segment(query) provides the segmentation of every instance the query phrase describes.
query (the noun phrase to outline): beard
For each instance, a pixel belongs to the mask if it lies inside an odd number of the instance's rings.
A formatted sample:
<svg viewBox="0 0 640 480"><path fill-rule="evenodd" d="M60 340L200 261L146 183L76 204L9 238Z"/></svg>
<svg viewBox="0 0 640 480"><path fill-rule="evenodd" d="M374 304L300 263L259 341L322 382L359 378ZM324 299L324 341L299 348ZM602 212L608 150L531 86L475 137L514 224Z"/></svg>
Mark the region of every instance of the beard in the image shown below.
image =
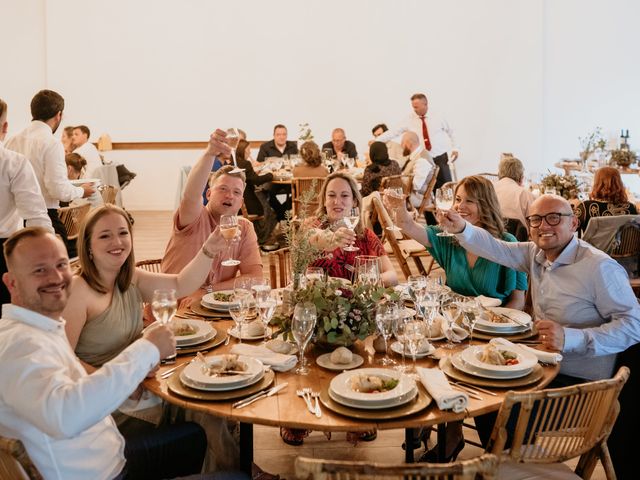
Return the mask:
<svg viewBox="0 0 640 480"><path fill-rule="evenodd" d="M411 154L411 150L409 148L405 147L403 149L403 156L409 156Z"/></svg>

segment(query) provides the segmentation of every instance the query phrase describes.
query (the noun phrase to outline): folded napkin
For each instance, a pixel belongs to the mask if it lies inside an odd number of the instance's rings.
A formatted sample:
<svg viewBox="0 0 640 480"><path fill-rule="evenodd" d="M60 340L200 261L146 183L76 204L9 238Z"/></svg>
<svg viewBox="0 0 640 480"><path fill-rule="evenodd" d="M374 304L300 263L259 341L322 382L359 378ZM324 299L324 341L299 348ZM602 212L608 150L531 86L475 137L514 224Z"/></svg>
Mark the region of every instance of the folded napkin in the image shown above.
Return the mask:
<svg viewBox="0 0 640 480"><path fill-rule="evenodd" d="M499 307L503 304L501 300L496 298L479 295L477 298L480 302L483 307Z"/></svg>
<svg viewBox="0 0 640 480"><path fill-rule="evenodd" d="M563 356L559 353L539 350L523 344L516 344L504 338L499 337L491 340L489 343L499 346L510 348L517 351L519 349L534 354L538 359L541 362L554 365L562 361Z"/></svg>
<svg viewBox="0 0 640 480"><path fill-rule="evenodd" d="M430 395L435 399L439 409L444 410L452 409L456 414L462 412L466 409L468 402L468 397L466 393L453 389L450 385L444 373L439 368L429 368L417 367L418 374L422 383Z"/></svg>
<svg viewBox="0 0 640 480"><path fill-rule="evenodd" d="M457 324L450 325L448 321L444 317L440 317L440 326L443 334L447 339L457 343L467 338L469 334L464 328Z"/></svg>
<svg viewBox="0 0 640 480"><path fill-rule="evenodd" d="M256 346L245 344L235 344L231 350L233 354L243 355L255 358L270 366L273 370L283 372L294 368L297 362L297 358L293 355L287 355L274 352L263 346Z"/></svg>

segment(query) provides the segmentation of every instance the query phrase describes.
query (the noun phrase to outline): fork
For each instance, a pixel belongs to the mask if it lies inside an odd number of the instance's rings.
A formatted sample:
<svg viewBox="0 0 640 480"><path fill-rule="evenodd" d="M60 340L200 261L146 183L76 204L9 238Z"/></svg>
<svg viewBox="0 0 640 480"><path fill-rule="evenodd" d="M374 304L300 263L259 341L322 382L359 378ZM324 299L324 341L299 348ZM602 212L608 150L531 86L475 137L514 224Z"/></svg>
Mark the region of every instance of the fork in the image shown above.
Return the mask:
<svg viewBox="0 0 640 480"><path fill-rule="evenodd" d="M320 394L321 393L317 392L312 391L311 394L315 401L315 416L320 419L322 415L318 398L319 398Z"/></svg>
<svg viewBox="0 0 640 480"><path fill-rule="evenodd" d="M310 412L315 413L315 412L311 404L309 399L304 390L306 389L299 389L295 392L299 397L303 398Z"/></svg>
<svg viewBox="0 0 640 480"><path fill-rule="evenodd" d="M303 387L303 392L308 400L307 404L310 412L314 414L315 414L315 409L312 404L311 401L312 393L313 393L311 388L309 387L305 387L304 389Z"/></svg>
<svg viewBox="0 0 640 480"><path fill-rule="evenodd" d="M224 346L228 346L230 342L231 337L229 333L230 329L228 329L226 333L227 333L227 338L225 339Z"/></svg>

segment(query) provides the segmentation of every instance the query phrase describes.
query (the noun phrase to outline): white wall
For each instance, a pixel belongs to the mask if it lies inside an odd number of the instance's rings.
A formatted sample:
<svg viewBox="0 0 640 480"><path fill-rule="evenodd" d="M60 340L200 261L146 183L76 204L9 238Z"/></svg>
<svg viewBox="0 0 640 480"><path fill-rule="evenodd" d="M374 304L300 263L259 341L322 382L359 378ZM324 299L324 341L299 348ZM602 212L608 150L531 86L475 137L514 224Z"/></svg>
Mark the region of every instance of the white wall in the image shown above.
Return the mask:
<svg viewBox="0 0 640 480"><path fill-rule="evenodd" d="M342 126L361 151L365 149L372 125L381 122L394 123L409 111L408 97L417 90L429 93L432 109L444 112L454 127L461 152L458 175L495 170L499 151L513 151L533 170L543 171L561 156L576 155L578 137L595 126L640 132L628 101L638 102L638 62L632 62L634 18L640 13L633 1L557 0L522 1L500 0L443 2L438 0L300 1L294 0L215 2L205 0L167 1L136 1L56 0L27 2L35 13L30 13L24 3L0 1L20 5L11 24L14 32L41 31L46 24L46 54L32 55L28 43L14 42L14 55L21 56L32 72L45 71L26 86L18 78L0 91L14 106L27 104L34 91L45 86L59 90L67 100L65 124L87 123L96 135L108 131L115 141L204 140L213 127L239 125L254 139L269 139L274 123L287 123L291 139L296 137L298 123L309 122L319 143L327 140L333 127ZM132 209L172 209L180 165L194 162L199 152L142 152L109 152L108 157L125 163L140 176L124 191L125 205ZM613 84L608 62L626 63ZM590 60L594 50L604 59Z"/></svg>

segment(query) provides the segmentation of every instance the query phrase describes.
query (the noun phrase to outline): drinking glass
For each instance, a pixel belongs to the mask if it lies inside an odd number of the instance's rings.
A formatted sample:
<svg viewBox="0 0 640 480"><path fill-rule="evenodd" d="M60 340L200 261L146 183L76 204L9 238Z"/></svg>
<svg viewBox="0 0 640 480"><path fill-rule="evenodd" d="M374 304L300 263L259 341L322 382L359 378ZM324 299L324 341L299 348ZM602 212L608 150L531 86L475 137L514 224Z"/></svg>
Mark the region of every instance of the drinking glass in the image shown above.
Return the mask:
<svg viewBox="0 0 640 480"><path fill-rule="evenodd" d="M236 331L238 335L238 343L242 344L243 328L248 313L250 301L250 296L243 293L237 294L234 293L232 302L229 307L229 312L236 326Z"/></svg>
<svg viewBox="0 0 640 480"><path fill-rule="evenodd" d="M447 327L449 331L447 336L447 342L444 348L450 349L454 348L453 338L451 338L453 329L462 313L462 309L460 307L458 302L454 301L450 301L442 306L442 314L445 319Z"/></svg>
<svg viewBox="0 0 640 480"><path fill-rule="evenodd" d="M404 189L401 187L395 187L391 188L387 188L384 193L394 198L400 199L404 199ZM397 226L397 211L398 207L392 208L392 218L393 224L391 227L387 227L387 230L397 231L401 231L401 228Z"/></svg>
<svg viewBox="0 0 640 480"><path fill-rule="evenodd" d="M322 267L320 267L308 266L305 272L305 276L306 278L309 282L322 281L324 278L324 271Z"/></svg>
<svg viewBox="0 0 640 480"><path fill-rule="evenodd" d="M268 341L267 331L270 321L274 314L277 306L276 292L271 292L269 287L269 291L261 290L259 297L256 298L256 302L260 319L262 320L265 330L265 335L264 344Z"/></svg>
<svg viewBox="0 0 640 480"><path fill-rule="evenodd" d="M411 368L409 371L411 378L417 379L418 377L416 367L416 357L418 353L418 348L421 342L425 337L426 331L424 322L417 320L410 320L405 322L404 335L406 342L412 357L413 363Z"/></svg>
<svg viewBox="0 0 640 480"><path fill-rule="evenodd" d="M244 169L241 169L237 166L236 151L240 139L240 135L237 129L232 127L226 130L226 136L227 142L230 147L232 151L232 157L234 164L234 169L231 170L230 173L238 173L244 171Z"/></svg>
<svg viewBox="0 0 640 480"><path fill-rule="evenodd" d="M177 310L177 302L175 289L159 289L154 290L151 305L153 315L160 324L164 325L168 325L173 318ZM175 362L176 355L174 353L160 362L164 364L170 364Z"/></svg>
<svg viewBox="0 0 640 480"><path fill-rule="evenodd" d="M428 333L427 338L431 339L435 336L433 330L433 322L437 316L440 305L440 297L443 290L442 286L438 281L438 279L431 278L427 278L424 298L423 307L426 312L425 320L428 327Z"/></svg>
<svg viewBox="0 0 640 480"><path fill-rule="evenodd" d="M449 210L453 207L454 199L454 192L452 188L441 188L436 190L435 201L437 210L445 211ZM446 231L442 226L442 231L437 233L437 236L448 237L454 235Z"/></svg>
<svg viewBox="0 0 640 480"><path fill-rule="evenodd" d="M311 338L316 324L317 314L315 305L309 302L297 304L294 310L291 327L293 336L298 348L300 356L299 361L299 365L295 372L300 375L309 375L309 370L306 364L304 353L307 345Z"/></svg>
<svg viewBox="0 0 640 480"><path fill-rule="evenodd" d="M365 255L360 255L355 258L355 268L354 272L355 274L354 283L371 286L374 287L380 285L381 281L380 274L381 273L380 258L375 256Z"/></svg>
<svg viewBox="0 0 640 480"><path fill-rule="evenodd" d="M239 277L234 280L234 294L237 296L245 295L250 297L255 298L255 293L257 285L258 280L251 277Z"/></svg>
<svg viewBox="0 0 640 480"><path fill-rule="evenodd" d="M360 212L358 207L354 207L349 211L347 216L343 217L342 222L350 229L354 231L360 219ZM344 251L354 252L355 251L359 251L359 248L352 244L348 246L343 248Z"/></svg>
<svg viewBox="0 0 640 480"><path fill-rule="evenodd" d="M393 325L395 317L393 309L397 309L397 305L393 304L384 304L378 306L375 317L376 325L381 336L383 337L385 349L385 356L378 362L384 366L396 365L396 362L388 356L388 341L393 333Z"/></svg>
<svg viewBox="0 0 640 480"><path fill-rule="evenodd" d="M426 276L418 275L410 275L407 279L407 283L410 296L414 303L416 307L423 302L426 294L427 282Z"/></svg>
<svg viewBox="0 0 640 480"><path fill-rule="evenodd" d="M351 157L346 157L347 168L350 170L354 168L355 164L355 159Z"/></svg>
<svg viewBox="0 0 640 480"><path fill-rule="evenodd" d="M472 297L474 298L466 298L462 300L459 304L462 310L463 316L463 320L465 324L469 330L469 345L471 345L473 338L473 332L476 322L480 318L482 309L481 303L478 298Z"/></svg>
<svg viewBox="0 0 640 480"><path fill-rule="evenodd" d="M227 259L221 262L222 266L235 266L241 264L240 260L233 259L231 253L231 243L239 230L237 215L221 215L220 220L220 231L222 236L225 240L227 245Z"/></svg>
<svg viewBox="0 0 640 480"><path fill-rule="evenodd" d="M407 371L405 355L406 344L407 340L405 336L406 328L407 318L404 318L402 314L399 311L398 314L393 316L393 333L396 338L402 347L401 353L402 357L402 365L397 365L393 368L401 372L405 372Z"/></svg>

